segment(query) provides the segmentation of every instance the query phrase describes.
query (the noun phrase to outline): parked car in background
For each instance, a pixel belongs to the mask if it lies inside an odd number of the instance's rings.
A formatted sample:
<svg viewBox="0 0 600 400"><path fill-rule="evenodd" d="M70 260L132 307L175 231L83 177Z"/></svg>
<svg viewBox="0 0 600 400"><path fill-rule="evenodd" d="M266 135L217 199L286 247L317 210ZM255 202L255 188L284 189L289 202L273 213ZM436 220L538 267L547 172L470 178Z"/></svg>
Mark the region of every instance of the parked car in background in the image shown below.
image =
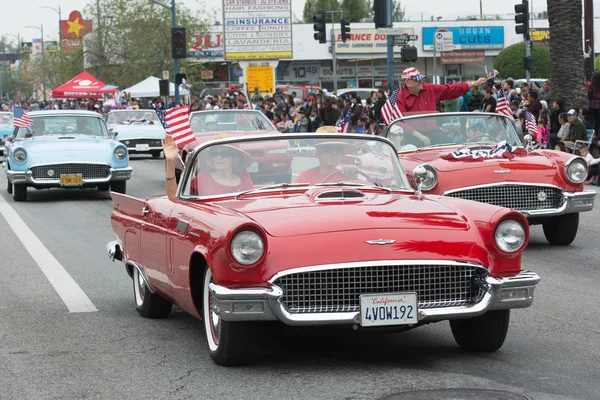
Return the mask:
<svg viewBox="0 0 600 400"><path fill-rule="evenodd" d="M0 154L4 154L4 150L6 139L13 134L14 129L13 120L13 114L8 112L0 112Z"/></svg>
<svg viewBox="0 0 600 400"><path fill-rule="evenodd" d="M27 197L27 188L44 189L55 188L74 189L97 188L102 191L126 192L126 181L131 178L132 169L129 165L129 156L126 146L114 139L107 129L105 122L98 113L86 111L53 111L28 112L34 124L30 127L16 128L6 144L4 161L2 165L8 181L7 191L12 194L14 201L25 201Z"/></svg>
<svg viewBox="0 0 600 400"><path fill-rule="evenodd" d="M111 110L105 117L108 129L116 133L116 139L126 145L130 154L150 154L155 158L160 157L162 150L162 145L161 140L165 137L166 133L156 113L152 110Z"/></svg>
<svg viewBox="0 0 600 400"><path fill-rule="evenodd" d="M253 110L205 110L190 113L190 124L196 138L196 142L183 147L180 152L181 160L176 166L176 177L179 181L186 160L189 154L194 151L196 146L219 137L252 135L279 132L272 122L259 111ZM253 143L248 143L246 149L256 160L250 168L249 172L254 179L264 181L276 179L291 179L290 157L284 152L286 146L282 147L278 142L269 142L269 144L277 147L267 148L258 147Z"/></svg>
<svg viewBox="0 0 600 400"><path fill-rule="evenodd" d="M296 98L303 99L308 99L309 96L314 96L318 94L321 89L318 85L277 85L275 89L280 89L282 93L295 93Z"/></svg>
<svg viewBox="0 0 600 400"><path fill-rule="evenodd" d="M552 150L535 150L525 149L517 134L512 119L496 113L450 113L412 115L397 120L388 127L384 135L392 141L399 150L400 160L405 170L411 171L418 166L425 167L428 175L423 188L428 193L471 200L509 208L521 212L528 220L531 225L541 224L546 238L552 245L567 245L573 242L577 234L579 221L579 213L593 210L596 192L592 190L585 190L584 185L588 172L587 162L582 157ZM429 144L412 135L416 131L427 137Z"/></svg>
<svg viewBox="0 0 600 400"><path fill-rule="evenodd" d="M276 332L266 321L277 321L290 326L340 326L356 332L382 333L399 332L448 319L457 344L466 351L492 352L502 347L509 327L510 309L531 306L539 275L521 269L522 253L529 239L528 221L522 214L506 208L442 196L426 195L411 188L391 143L380 136L308 133L284 135L279 134L251 135L205 142L189 157L174 202L162 194L144 199L112 193L114 207L110 221L117 240L106 244L110 259L122 261L133 282L134 305L139 314L148 318L167 318L173 305L204 321L209 356L219 365L246 364L260 347L257 339L267 331ZM279 179L272 185L260 185L246 178L250 165L260 160L243 149L248 148L282 148L292 159L293 183ZM243 183L234 187L214 183L224 174L235 174ZM290 144L298 139L305 143L301 149ZM421 179L427 178L425 169L416 171Z"/></svg>

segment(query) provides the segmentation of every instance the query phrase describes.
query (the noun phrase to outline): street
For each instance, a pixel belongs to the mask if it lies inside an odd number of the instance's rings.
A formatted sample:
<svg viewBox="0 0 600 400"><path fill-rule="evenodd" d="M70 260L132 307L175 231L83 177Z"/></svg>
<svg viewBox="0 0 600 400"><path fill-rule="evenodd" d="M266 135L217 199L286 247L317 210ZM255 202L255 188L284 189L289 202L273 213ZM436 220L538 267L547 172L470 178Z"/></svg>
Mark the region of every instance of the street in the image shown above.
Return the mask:
<svg viewBox="0 0 600 400"><path fill-rule="evenodd" d="M493 354L471 354L460 351L453 338L447 321L429 325L404 333L384 335L320 332L301 333L286 329L255 363L245 367L227 368L216 366L208 356L202 322L175 308L168 319L147 320L135 312L132 283L122 263L109 261L104 245L115 238L110 225L112 202L108 193L95 190L29 190L27 202L16 203L6 191L6 176L0 172L0 235L3 245L0 264L0 399L294 399L384 399L405 391L452 388L480 388L502 390L534 399L595 399L599 398L600 320L597 300L600 281L596 259L600 254L596 241L600 236L598 204L592 212L581 214L578 238L569 247L552 247L547 244L540 225L531 228L531 239L524 258L523 268L537 272L542 279L536 290L533 307L512 311L511 327L503 347ZM164 160L132 155L133 177L127 184L127 195L142 197L165 193ZM73 283L72 287L51 275L62 267ZM43 247L28 234L30 229ZM10 211L17 212L24 225Z"/></svg>

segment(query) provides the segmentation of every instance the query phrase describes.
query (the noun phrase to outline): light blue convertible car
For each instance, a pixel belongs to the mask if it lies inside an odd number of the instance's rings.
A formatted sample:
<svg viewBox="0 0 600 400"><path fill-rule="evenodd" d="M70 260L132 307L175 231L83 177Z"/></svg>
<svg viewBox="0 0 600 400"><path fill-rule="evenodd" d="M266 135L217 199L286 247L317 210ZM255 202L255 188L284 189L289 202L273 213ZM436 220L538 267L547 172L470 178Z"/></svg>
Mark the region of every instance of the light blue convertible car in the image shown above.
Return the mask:
<svg viewBox="0 0 600 400"><path fill-rule="evenodd" d="M102 191L126 192L126 181L131 178L132 169L129 165L129 155L126 147L115 139L109 132L103 119L99 114L87 111L63 111L53 110L27 113L33 121L33 126L26 128L16 128L13 135L6 143L3 167L8 179L7 191L12 194L14 201L25 201L27 197L27 188L45 189L54 187L67 188L97 188Z"/></svg>
<svg viewBox="0 0 600 400"><path fill-rule="evenodd" d="M108 113L105 118L108 128L114 132L118 132L118 140L122 143L126 145L130 154L150 154L155 158L160 157L162 149L161 139L165 137L166 133L154 110L113 110Z"/></svg>
<svg viewBox="0 0 600 400"><path fill-rule="evenodd" d="M13 119L13 114L8 112L0 112L0 154L3 154L5 145L6 139L12 135L14 130Z"/></svg>

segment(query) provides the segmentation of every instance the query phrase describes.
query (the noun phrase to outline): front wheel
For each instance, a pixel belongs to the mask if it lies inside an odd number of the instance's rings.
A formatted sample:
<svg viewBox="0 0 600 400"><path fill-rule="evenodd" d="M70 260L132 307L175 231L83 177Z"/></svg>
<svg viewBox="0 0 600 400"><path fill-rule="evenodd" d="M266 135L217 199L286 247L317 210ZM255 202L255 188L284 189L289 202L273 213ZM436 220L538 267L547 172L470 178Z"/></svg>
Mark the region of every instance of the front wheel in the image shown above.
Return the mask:
<svg viewBox="0 0 600 400"><path fill-rule="evenodd" d="M451 329L456 342L464 350L476 352L493 352L499 349L503 345L508 331L510 316L510 310L494 310L474 318L466 319L450 320Z"/></svg>
<svg viewBox="0 0 600 400"><path fill-rule="evenodd" d="M157 294L152 294L148 288L143 278L138 269L134 266L133 271L133 283L135 304L137 312L144 317L149 318L166 318L170 313L172 308L172 304Z"/></svg>
<svg viewBox="0 0 600 400"><path fill-rule="evenodd" d="M12 194L13 190L13 186L9 179L8 178L7 176L7 192L10 194Z"/></svg>
<svg viewBox="0 0 600 400"><path fill-rule="evenodd" d="M111 185L111 190L118 193L125 194L126 192L126 181L113 181L109 184Z"/></svg>
<svg viewBox="0 0 600 400"><path fill-rule="evenodd" d="M26 201L27 197L27 185L21 184L12 184L12 194L14 201Z"/></svg>
<svg viewBox="0 0 600 400"><path fill-rule="evenodd" d="M250 323L244 322L231 322L222 320L218 314L212 307L209 285L212 281L212 271L207 266L204 278L203 297L203 317L205 328L205 334L209 349L209 354L212 360L218 365L227 366L242 365L247 363L251 356L251 350L255 348L257 344L252 329L256 327Z"/></svg>
<svg viewBox="0 0 600 400"><path fill-rule="evenodd" d="M579 213L572 213L550 218L543 225L544 234L548 242L553 245L560 245L564 246L572 243L576 237L578 229L579 219Z"/></svg>

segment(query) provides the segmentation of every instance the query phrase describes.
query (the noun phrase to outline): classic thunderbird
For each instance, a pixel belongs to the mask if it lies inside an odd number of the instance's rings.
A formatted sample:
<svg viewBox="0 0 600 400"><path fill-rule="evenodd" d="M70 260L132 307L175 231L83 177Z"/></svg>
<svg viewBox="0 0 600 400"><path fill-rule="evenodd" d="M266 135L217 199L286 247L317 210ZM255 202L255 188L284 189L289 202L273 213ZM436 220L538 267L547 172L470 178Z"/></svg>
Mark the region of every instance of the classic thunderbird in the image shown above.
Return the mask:
<svg viewBox="0 0 600 400"><path fill-rule="evenodd" d="M397 157L396 149L385 138L362 135L330 134L269 135L218 139L198 146L188 158L183 177L175 193L167 181L168 196L138 198L112 193L114 207L110 222L118 240L106 244L110 259L122 261L133 282L135 307L142 316L155 319L168 316L173 304L204 321L210 357L218 364L231 365L249 361L264 321L278 321L291 326L343 325L355 330L404 330L447 319L459 346L472 351L494 351L502 346L508 329L510 309L531 306L539 275L521 269L521 256L529 237L528 222L522 214L509 209L442 196L424 195L412 189ZM286 147L292 160L292 181L280 181L271 185L254 185L247 172L254 159L245 148L271 147L275 142ZM428 172L422 167L415 172L423 180ZM292 140L302 140L303 148L288 145Z"/></svg>
<svg viewBox="0 0 600 400"><path fill-rule="evenodd" d="M6 146L3 167L8 179L7 191L12 194L14 201L25 201L27 197L27 188L46 189L55 187L66 188L98 188L101 192L110 190L121 193L126 193L126 182L131 176L132 169L129 165L127 147L115 140L109 133L104 121L99 114L87 111L35 111L28 113L33 121L32 127L15 128L13 136L8 139Z"/></svg>
<svg viewBox="0 0 600 400"><path fill-rule="evenodd" d="M8 137L12 135L14 130L13 119L13 114L6 112L0 112L0 154L3 154L4 152L5 143Z"/></svg>
<svg viewBox="0 0 600 400"><path fill-rule="evenodd" d="M155 158L159 158L162 150L161 140L165 137L166 133L155 111L151 110L112 110L105 117L108 129L118 134L118 140L125 145L126 145L130 154L150 154Z"/></svg>
<svg viewBox="0 0 600 400"><path fill-rule="evenodd" d="M596 192L592 190L584 190L584 182L587 178L588 166L584 158L563 152L542 149L532 150L524 148L509 117L494 113L442 113L408 116L393 122L383 134L398 147L400 160L405 170L411 171L420 164L429 172L422 189L428 193L471 200L510 208L520 212L526 217L531 225L542 224L546 239L553 245L567 245L573 242L578 231L579 213L593 209ZM416 131L426 135L431 142L426 144L411 134Z"/></svg>
<svg viewBox="0 0 600 400"><path fill-rule="evenodd" d="M233 110L216 110L198 111L190 113L190 124L196 138L196 142L183 147L180 152L181 160L176 167L176 176L179 181L187 155L199 144L218 138L230 136L239 136L272 133L278 132L277 128L260 111L231 109ZM254 158L254 164L248 169L254 181L259 182L274 182L280 180L289 180L291 176L291 158L286 155L286 149L278 142L271 142L267 148L249 145L248 151Z"/></svg>

